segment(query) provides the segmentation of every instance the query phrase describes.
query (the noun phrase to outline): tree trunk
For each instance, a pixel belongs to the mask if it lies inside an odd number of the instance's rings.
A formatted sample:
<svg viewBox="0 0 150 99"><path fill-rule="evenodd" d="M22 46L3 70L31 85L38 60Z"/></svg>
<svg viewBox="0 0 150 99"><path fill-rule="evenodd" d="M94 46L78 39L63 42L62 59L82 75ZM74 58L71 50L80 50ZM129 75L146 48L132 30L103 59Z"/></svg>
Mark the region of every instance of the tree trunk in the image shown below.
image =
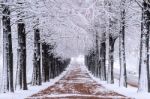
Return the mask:
<svg viewBox="0 0 150 99"><path fill-rule="evenodd" d="M100 54L100 63L101 71L100 69L101 75L101 80L107 81L106 80L106 35L104 32L102 35L102 39L100 43L100 52L99 50Z"/></svg>
<svg viewBox="0 0 150 99"><path fill-rule="evenodd" d="M106 80L106 66L105 62L106 58L106 43L104 42L101 43L100 54L100 63L101 71L100 69L101 73L101 80Z"/></svg>
<svg viewBox="0 0 150 99"><path fill-rule="evenodd" d="M40 65L41 60L40 49L40 33L39 29L34 29L34 54L33 67L34 65L33 70L33 78L32 85L41 85L41 81L42 83L41 78L41 65L40 67L41 63Z"/></svg>
<svg viewBox="0 0 150 99"><path fill-rule="evenodd" d="M95 61L96 65L95 63L95 76L100 77L101 75L100 69L101 71L101 69L99 61L99 36L97 31L96 33L96 49L95 53L96 51Z"/></svg>
<svg viewBox="0 0 150 99"><path fill-rule="evenodd" d="M121 28L119 36L119 52L120 66L120 70L119 85L122 86L127 87L127 79L126 68L126 64L125 49L125 14L126 14L125 10L125 6L126 0L122 0L121 3Z"/></svg>
<svg viewBox="0 0 150 99"><path fill-rule="evenodd" d="M42 47L43 52L42 57L43 63L42 68L43 66L42 70L43 74L42 72L43 77L42 75L43 79L43 81L46 82L48 82L50 77L49 76L50 71L49 73L50 68L49 70L50 66L49 68L49 44L48 46L45 42L44 44L43 42Z"/></svg>
<svg viewBox="0 0 150 99"><path fill-rule="evenodd" d="M114 71L113 73L114 68L113 70L114 66L113 67L114 63L114 48L115 40L117 39L113 38L109 33L109 57L108 61L109 59L108 63L109 61L108 70L108 75L107 82L111 84L115 83L114 82Z"/></svg>
<svg viewBox="0 0 150 99"><path fill-rule="evenodd" d="M26 39L25 28L25 24L21 22L19 23L18 24L18 60L16 61L18 61L17 65L18 65L19 81L20 89L27 90L27 86L26 73Z"/></svg>
<svg viewBox="0 0 150 99"><path fill-rule="evenodd" d="M3 85L4 89L4 92L8 91L13 92L14 92L13 79L13 59L12 44L12 38L11 33L10 18L10 11L8 6L4 5L2 6L3 8L3 13L2 11L3 15L2 21L3 23L3 49L4 47L3 52L4 50L3 54L3 58L4 62L3 60L3 65L5 69L4 70L6 71L2 71L6 74L4 74L5 76Z"/></svg>
<svg viewBox="0 0 150 99"><path fill-rule="evenodd" d="M150 18L150 14L149 10L146 10L150 8L150 5L146 3L149 1L146 2L144 1L143 0L142 16L141 35L141 40L140 51L140 55L139 70L139 86L138 91L143 91L150 92L150 88L149 73L149 28L150 24L149 22Z"/></svg>

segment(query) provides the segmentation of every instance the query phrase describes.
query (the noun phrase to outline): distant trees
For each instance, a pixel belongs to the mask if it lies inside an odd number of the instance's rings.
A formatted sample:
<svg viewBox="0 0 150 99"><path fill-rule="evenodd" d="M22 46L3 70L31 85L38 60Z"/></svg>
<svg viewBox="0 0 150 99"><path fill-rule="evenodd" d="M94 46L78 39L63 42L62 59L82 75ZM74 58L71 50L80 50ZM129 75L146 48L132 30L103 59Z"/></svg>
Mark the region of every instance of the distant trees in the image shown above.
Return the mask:
<svg viewBox="0 0 150 99"><path fill-rule="evenodd" d="M50 78L50 72L51 74L50 69L50 60L49 49L49 45L45 43L42 43L42 78L43 82L48 82Z"/></svg>
<svg viewBox="0 0 150 99"><path fill-rule="evenodd" d="M43 63L42 68L42 78L43 82L47 82L51 79L55 78L57 76L62 72L64 71L67 66L70 62L70 59L66 59L64 60L60 58L54 56L54 53L53 55L52 51L54 47L53 45L47 44L46 43L42 43L42 50L43 48L42 54L42 58L43 62L41 63Z"/></svg>
<svg viewBox="0 0 150 99"><path fill-rule="evenodd" d="M102 39L100 42L100 47L99 51L96 50L95 52L100 52L100 60L103 60L102 64L101 62L100 71L101 71L100 75L105 78L106 75L107 79L107 82L113 84L114 82L114 46L117 38L119 38L119 50L120 72L120 76L119 80L120 86L128 87L127 86L127 80L126 65L125 48L125 37L126 19L126 9L127 3L126 5L126 0L114 1L109 0L105 0L101 3L103 4L99 6L103 6L99 12L103 14L99 14L105 16L105 18L98 17L100 18L102 23L104 22L105 23L100 25L104 25L99 27L104 33L101 32L101 34L104 36L99 36L100 38L98 39ZM91 62L92 59L89 58L89 55L87 55L86 61L87 65L91 63L87 63L90 62ZM103 65L105 67L106 64L106 67L108 63L108 68L107 70L102 68ZM107 76L104 72L105 75L102 75L102 71L103 71L107 72ZM117 3L117 6L113 6L116 5ZM95 68L95 66L92 67ZM117 9L119 8L120 10ZM89 54L91 53L90 51ZM101 79L104 80L106 79ZM92 70L91 68L90 70ZM97 70L96 68L95 70ZM90 61L87 61L88 60Z"/></svg>
<svg viewBox="0 0 150 99"><path fill-rule="evenodd" d="M96 64L95 59L96 57L95 56L96 52L95 54L95 50L92 49L92 51L91 49L87 55L85 55L85 64L87 67L95 77L96 75L95 72L96 74L95 69Z"/></svg>
<svg viewBox="0 0 150 99"><path fill-rule="evenodd" d="M116 10L117 9L113 6L118 3L115 2L117 1L105 0L103 1L97 1L94 9L96 13L94 20L93 21L94 23L93 30L94 28L93 32L95 40L94 45L95 45L95 49L93 51L95 54L94 60L93 61L95 61L95 66L93 68L95 69L94 74L102 80L107 80L108 83L114 83L114 75L113 71L114 57L114 46L115 42L118 37L118 20L120 19L117 19L118 15L117 17L118 12L114 10ZM88 62L90 62L93 60L88 58L90 61ZM88 53L91 54L90 56L92 55L91 51ZM106 69L107 68L109 69Z"/></svg>
<svg viewBox="0 0 150 99"><path fill-rule="evenodd" d="M116 1L108 0L104 0L102 4L104 4L102 8L99 12L105 16L105 18L103 18L99 17L101 23L104 21L105 24L102 24L104 26L99 26L97 27L104 31L100 33L105 35L103 36L96 35L96 42L94 42L97 48L91 51L91 49L88 54L85 57L85 63L90 71L96 76L99 77L99 75L100 75L105 78L105 76L107 76L107 82L112 84L113 82L114 84L114 68L113 70L114 58L113 54L114 52L114 47L116 39L119 38L119 58L120 66L119 85L122 86L127 87L127 79L126 60L125 37L126 31L127 25L127 10L128 12L127 6L130 1L131 5L131 1L124 0ZM149 30L150 24L150 10L149 12L150 6L150 1L146 0L140 2L136 0L133 2L135 3L136 2L139 7L141 7L141 13L142 11L141 18L141 30L140 49L139 69L139 78L138 85L139 83L138 91L143 91L150 92L150 86L149 67L149 50L150 28ZM101 67L107 65L105 62L108 62L108 70L106 70ZM106 73L107 71L107 75L102 75L102 70L105 70ZM118 1L119 2L117 6L112 5L115 3L116 5ZM99 43L97 42L101 39L104 39ZM102 6L100 2L98 7ZM100 63L96 61L100 59ZM120 10L117 9L118 5ZM92 34L96 34L95 32ZM104 80L106 80L105 79L101 79ZM119 21L119 26L118 24ZM119 31L114 31L117 30ZM97 67L99 66L100 68Z"/></svg>

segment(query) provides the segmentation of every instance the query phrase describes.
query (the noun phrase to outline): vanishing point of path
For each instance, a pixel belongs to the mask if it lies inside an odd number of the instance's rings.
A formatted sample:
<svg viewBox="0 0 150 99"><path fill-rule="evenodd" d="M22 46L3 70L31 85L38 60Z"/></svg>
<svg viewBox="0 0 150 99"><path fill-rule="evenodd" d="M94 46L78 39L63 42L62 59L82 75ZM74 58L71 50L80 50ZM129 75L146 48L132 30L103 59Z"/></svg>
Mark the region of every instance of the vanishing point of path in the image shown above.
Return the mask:
<svg viewBox="0 0 150 99"><path fill-rule="evenodd" d="M91 78L85 66L84 66L77 64L73 64L75 65L70 65L70 66L67 70L65 75L58 81L53 85L27 98L28 99L130 99L125 96L117 93L113 91L111 91L107 89L101 85L99 84Z"/></svg>

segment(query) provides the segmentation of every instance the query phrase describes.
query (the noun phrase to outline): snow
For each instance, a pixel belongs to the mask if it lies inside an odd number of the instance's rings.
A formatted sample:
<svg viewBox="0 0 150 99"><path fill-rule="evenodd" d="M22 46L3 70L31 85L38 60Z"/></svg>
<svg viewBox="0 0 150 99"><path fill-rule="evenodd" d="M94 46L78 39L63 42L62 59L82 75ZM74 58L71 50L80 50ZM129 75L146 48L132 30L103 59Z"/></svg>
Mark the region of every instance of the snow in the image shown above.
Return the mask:
<svg viewBox="0 0 150 99"><path fill-rule="evenodd" d="M75 94L60 94L62 95L58 94L60 95L52 95L46 96L51 98L56 97L64 97L75 96L88 97L92 97L94 95L87 95ZM120 96L107 96L107 98L120 98ZM99 98L106 98L106 96L96 96ZM121 96L121 98L122 98L122 97Z"/></svg>
<svg viewBox="0 0 150 99"><path fill-rule="evenodd" d="M88 97L92 99L91 97L108 98L119 98L123 97L124 98L123 96L116 93L115 92L105 88L99 84L96 83L89 75L87 69L86 71L86 66L84 64L84 57L82 56L77 57L79 58L72 58L72 60L70 66L68 67L69 69L69 71L67 71L66 75L61 79L54 85L52 87L48 87L47 89L40 92L32 96L34 98L44 98L42 97L48 98L57 97L61 98L70 97ZM80 86L81 89L77 88ZM78 87L75 85L79 85ZM69 82L68 80L69 78ZM115 95L112 95L113 94ZM118 97L119 96L121 97Z"/></svg>
<svg viewBox="0 0 150 99"><path fill-rule="evenodd" d="M78 58L74 58L74 64L76 59L76 63L77 61L81 66L82 64L82 70L85 71L85 70L88 71L88 72L92 78L107 89L109 89L116 92L120 94L124 94L123 95L137 99L150 99L150 93L144 92L140 92L136 91L138 90L138 88L130 86L126 87L128 88L123 87L119 87L119 80L115 79L115 84L109 84L105 81L101 81L100 79L93 76L87 68L84 68L87 66L84 66L84 58L81 54ZM137 78L137 75L133 76L135 77L131 77L133 78ZM129 77L132 75L128 76ZM115 70L117 70L116 68Z"/></svg>
<svg viewBox="0 0 150 99"><path fill-rule="evenodd" d="M40 86L33 86L29 85L28 88L28 90L17 90L13 93L0 93L0 99L23 99L29 96L42 90L50 86L51 86L65 75L68 68L67 67L66 71L65 71L57 77L55 79L51 79L50 82L42 83L42 85Z"/></svg>
<svg viewBox="0 0 150 99"><path fill-rule="evenodd" d="M91 77L100 84L101 84L106 88L112 90L116 92L124 95L130 97L137 99L149 99L150 95L150 93L144 92L140 92L136 91L138 90L138 88L130 86L126 87L128 88L123 87L119 87L119 80L116 80L115 78L115 83L113 84L109 84L105 81L101 81L100 79L93 76L90 72L91 71L88 71Z"/></svg>
<svg viewBox="0 0 150 99"><path fill-rule="evenodd" d="M92 28L91 25L92 24L94 19L103 26L104 25L106 20L102 20L108 15L103 15L102 11L109 15L106 8L102 10L98 3L95 7L95 5L98 0L43 0L46 2L45 6L40 8L41 9L36 9L36 6L32 6L34 5L36 1L34 0L27 0L32 5L31 9L30 6L27 10L26 7L30 5L23 6L26 8L23 8L23 12L27 11L25 12L32 15L26 15L26 17L32 16L35 15L41 19L41 23L40 26L42 30L43 28L43 32L41 32L41 34L45 35L41 38L50 43L53 42L49 39L56 39L57 47L54 52L59 56L67 57L74 56L78 55L79 53L86 54L85 50L89 50L94 45L92 40L90 40L94 38L86 31L90 28ZM140 41L139 43L141 29L139 24L141 24L140 20L141 18L141 8L136 6L138 5L134 1L134 3L127 6L128 7L127 16L126 39L126 45L127 67L127 72L129 71L133 72L138 72L139 61L139 47ZM33 61L32 63L33 55L33 44L32 40L33 34L32 32L28 33L27 38L27 82L31 82L33 67L32 69ZM7 99L6 97L13 98L15 97L22 98L38 91L52 84L55 80L51 80L50 83L46 83L41 86L29 86L29 90L27 91L23 91L19 90L14 93L15 94L10 93L6 94L0 94L0 97ZM102 83L108 87L112 88L113 90L117 90L120 92L134 96L140 98L145 99L150 95L147 93L138 93L137 95L137 88L130 87L128 88L118 87L118 82L114 85L110 85L105 82L97 81L100 83ZM13 25L12 28L13 47L14 61L14 80L15 82L17 64L16 59L17 61L17 38L16 40L17 34L17 29L15 25ZM118 55L118 41L116 41L115 48L115 55L114 53L115 61L115 65L114 63L115 70L114 70L117 75L119 74ZM3 54L3 49L4 48L0 47L0 59L1 57L0 64L0 88L1 86L3 77L2 73L3 69L3 59L2 52ZM32 18L30 19L26 18L25 22L27 26L27 31L31 31L34 24L33 23ZM71 58L75 60L72 62L77 62L80 64L84 65L83 60L84 62L84 58L85 57L81 56L77 58ZM132 82L137 83L138 75L137 76L138 73L135 74L137 75L130 74L128 79L132 80ZM17 20L16 16L14 15L16 14L15 10L13 14L12 12L12 21ZM2 29L0 25L0 40L2 41L3 40ZM51 37L47 36L48 35L53 35L49 33L50 31L55 33L53 34L56 34ZM115 5L112 10L117 11L118 11L117 7ZM142 70L143 78L146 74L145 70ZM147 78L143 79L141 79L143 83L146 83ZM119 33L115 31L119 30L117 29L112 29L113 33ZM114 4L118 6L118 0L112 0L117 4ZM101 29L101 26L99 31L100 33L104 32L102 27ZM44 5L40 1L39 6ZM118 19L118 14L114 16ZM3 42L0 42L1 46ZM148 86L145 86L145 90L146 88ZM3 24L1 23L0 23L1 26ZM100 0L100 2L102 1L104 0ZM45 16L47 17L43 17L43 15ZM101 17L98 16L100 15ZM45 24L43 23L46 22ZM49 34L44 34L47 33ZM25 94L20 94L23 93Z"/></svg>
<svg viewBox="0 0 150 99"><path fill-rule="evenodd" d="M123 87L119 87L119 83L117 80L115 84L108 84L105 82L100 81L96 80L103 85L105 87L109 89L124 95L130 97L132 97L136 99L149 99L150 95L149 93L143 92L138 93L137 90L137 88L129 86L128 87L128 88Z"/></svg>
<svg viewBox="0 0 150 99"><path fill-rule="evenodd" d="M90 72L90 70L89 72L84 64L84 56L80 55L79 57L75 57L70 60L72 60L69 67L60 75L54 79L51 79L50 82L44 83L43 82L42 86L33 86L29 85L28 88L29 89L25 91L21 90L18 90L13 93L1 93L0 95L0 99L23 99L27 97L44 89L48 87L53 85L53 84L59 80L65 75L66 75L66 71L68 71L72 65L78 64L82 66L82 72L83 72L87 71L94 80L103 86L107 89L114 91L120 94L124 94L123 95L137 99L149 99L150 95L149 93L143 92L138 93L137 90L137 88L129 86L128 87L128 88L123 87L119 87L119 81L117 80L115 80L115 84L108 84L107 82L103 81L102 81L98 78L94 77ZM57 97L74 96L83 96L85 95L75 94L71 95L71 94L55 94L47 96L50 97ZM89 97L92 95L87 95L85 96ZM105 97L99 96L97 97L103 98ZM118 97L113 97L116 98L120 98ZM89 80L91 79L87 79L85 80ZM97 91L100 89L96 89ZM85 79L80 79L83 80ZM71 83L73 82L68 82Z"/></svg>

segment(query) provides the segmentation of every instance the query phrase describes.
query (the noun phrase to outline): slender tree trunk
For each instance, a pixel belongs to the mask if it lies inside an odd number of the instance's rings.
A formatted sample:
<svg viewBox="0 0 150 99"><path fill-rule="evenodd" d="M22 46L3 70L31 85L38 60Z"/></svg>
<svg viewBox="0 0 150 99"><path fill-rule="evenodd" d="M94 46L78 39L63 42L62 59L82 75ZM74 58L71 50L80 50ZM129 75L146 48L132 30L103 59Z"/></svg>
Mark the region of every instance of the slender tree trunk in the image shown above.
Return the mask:
<svg viewBox="0 0 150 99"><path fill-rule="evenodd" d="M119 36L119 49L120 53L119 51L120 66L120 70L119 85L122 86L127 87L127 79L126 68L126 64L125 49L125 14L126 14L125 10L125 6L126 0L122 0L121 3L121 28Z"/></svg>
<svg viewBox="0 0 150 99"><path fill-rule="evenodd" d="M105 41L101 43L100 54L100 63L101 71L100 69L101 73L101 80L106 80L106 66L105 62L106 58L106 45Z"/></svg>
<svg viewBox="0 0 150 99"><path fill-rule="evenodd" d="M108 62L107 81L108 83L113 84L114 82L114 74L113 70L114 66L113 67L114 61L114 44L116 39L117 38L113 37L113 34L111 30L113 25L113 22L111 18L111 15L109 15L108 19L107 19L106 36L107 39L106 40L107 54ZM110 14L112 12L112 1L110 0L104 0L105 7L108 11Z"/></svg>
<svg viewBox="0 0 150 99"><path fill-rule="evenodd" d="M140 55L139 70L139 86L138 91L143 91L150 92L150 88L149 73L149 34L150 36L149 31L150 22L149 24L150 17L150 13L149 10L146 9L150 9L150 5L146 3L149 1L146 2L144 1L143 0L142 16L141 35L141 40L140 51Z"/></svg>
<svg viewBox="0 0 150 99"><path fill-rule="evenodd" d="M34 60L33 64L34 62L33 67L34 65L33 70L33 76L32 85L41 85L42 84L41 81L42 83L41 78L41 69L40 64L41 66L40 62L41 62L40 47L40 33L39 29L34 29Z"/></svg>
<svg viewBox="0 0 150 99"><path fill-rule="evenodd" d="M96 62L95 67L95 76L100 77L101 73L100 72L101 68L99 62L99 36L97 31L96 33L96 49L95 53L96 51L95 60L95 64Z"/></svg>
<svg viewBox="0 0 150 99"><path fill-rule="evenodd" d="M2 21L3 23L3 49L4 47L3 52L4 50L3 54L4 58L2 59L4 60L3 63L5 69L4 70L6 71L2 71L5 73L7 73L3 75L5 75L5 78L2 80L6 79L5 82L4 87L3 85L4 89L4 92L8 91L13 92L14 92L13 79L13 59L12 44L12 38L11 33L10 18L10 11L8 6L4 5L2 6L3 8L3 13L2 11L3 15Z"/></svg>
<svg viewBox="0 0 150 99"><path fill-rule="evenodd" d="M42 68L43 74L42 72L43 77L42 75L43 78L44 83L45 82L49 81L49 77L50 79L49 75L50 71L49 73L49 45L48 45L45 43L43 43L42 46L43 52L42 57L43 63L42 67L44 68Z"/></svg>
<svg viewBox="0 0 150 99"><path fill-rule="evenodd" d="M109 59L108 63L109 61L108 70L108 75L107 82L111 84L115 83L114 82L114 74L113 69L114 71L114 65L113 67L114 63L114 48L115 40L117 39L113 38L110 34L109 37Z"/></svg>

